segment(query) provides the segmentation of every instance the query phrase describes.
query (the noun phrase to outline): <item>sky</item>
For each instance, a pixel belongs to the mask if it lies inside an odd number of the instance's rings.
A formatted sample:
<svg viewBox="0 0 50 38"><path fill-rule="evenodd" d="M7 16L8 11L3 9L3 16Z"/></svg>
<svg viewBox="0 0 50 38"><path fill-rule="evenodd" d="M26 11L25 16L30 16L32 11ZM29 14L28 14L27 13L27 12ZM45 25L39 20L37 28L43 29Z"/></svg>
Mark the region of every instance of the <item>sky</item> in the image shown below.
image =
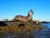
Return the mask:
<svg viewBox="0 0 50 38"><path fill-rule="evenodd" d="M28 12L32 9L34 13L33 14L33 20L48 21L50 21L50 0L0 0L0 20L2 20L6 18L7 19L11 20L17 15L27 16Z"/></svg>

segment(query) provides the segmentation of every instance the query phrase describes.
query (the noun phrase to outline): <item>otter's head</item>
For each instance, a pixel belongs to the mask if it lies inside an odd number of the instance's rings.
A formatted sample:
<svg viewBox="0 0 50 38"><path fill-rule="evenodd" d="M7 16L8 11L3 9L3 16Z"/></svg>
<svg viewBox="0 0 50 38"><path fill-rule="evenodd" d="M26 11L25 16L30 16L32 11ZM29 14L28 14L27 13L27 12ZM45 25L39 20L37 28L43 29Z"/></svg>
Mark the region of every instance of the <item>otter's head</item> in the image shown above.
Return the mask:
<svg viewBox="0 0 50 38"><path fill-rule="evenodd" d="M33 11L31 9L28 14L28 16L32 16L33 15Z"/></svg>
<svg viewBox="0 0 50 38"><path fill-rule="evenodd" d="M33 12L31 9L28 14L29 15L27 16L32 18Z"/></svg>

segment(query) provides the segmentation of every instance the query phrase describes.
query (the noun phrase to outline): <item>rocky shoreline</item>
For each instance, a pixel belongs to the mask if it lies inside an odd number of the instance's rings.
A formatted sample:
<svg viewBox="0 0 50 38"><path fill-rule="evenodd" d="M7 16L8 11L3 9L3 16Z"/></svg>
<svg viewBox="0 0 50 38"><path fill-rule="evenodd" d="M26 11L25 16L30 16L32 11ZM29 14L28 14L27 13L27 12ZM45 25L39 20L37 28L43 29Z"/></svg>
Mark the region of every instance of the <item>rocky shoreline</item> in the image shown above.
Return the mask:
<svg viewBox="0 0 50 38"><path fill-rule="evenodd" d="M38 24L33 23L35 22L4 22L7 23L7 26L0 26L0 32L5 31L10 31L14 32L19 31L26 31L31 30L29 31L38 30L45 29L47 27L43 27L40 23Z"/></svg>

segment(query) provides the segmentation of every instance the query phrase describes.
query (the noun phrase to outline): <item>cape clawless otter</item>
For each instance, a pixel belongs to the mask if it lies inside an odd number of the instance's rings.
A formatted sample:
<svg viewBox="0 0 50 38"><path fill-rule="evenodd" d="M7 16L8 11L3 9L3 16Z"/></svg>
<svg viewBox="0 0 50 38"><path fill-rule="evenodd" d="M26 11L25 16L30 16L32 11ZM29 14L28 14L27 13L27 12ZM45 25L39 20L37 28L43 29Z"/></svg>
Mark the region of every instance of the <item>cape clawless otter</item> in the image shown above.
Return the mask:
<svg viewBox="0 0 50 38"><path fill-rule="evenodd" d="M15 16L14 21L25 21L23 22L31 21L32 20L32 16L33 12L34 11L30 10L27 16L20 16L22 15Z"/></svg>

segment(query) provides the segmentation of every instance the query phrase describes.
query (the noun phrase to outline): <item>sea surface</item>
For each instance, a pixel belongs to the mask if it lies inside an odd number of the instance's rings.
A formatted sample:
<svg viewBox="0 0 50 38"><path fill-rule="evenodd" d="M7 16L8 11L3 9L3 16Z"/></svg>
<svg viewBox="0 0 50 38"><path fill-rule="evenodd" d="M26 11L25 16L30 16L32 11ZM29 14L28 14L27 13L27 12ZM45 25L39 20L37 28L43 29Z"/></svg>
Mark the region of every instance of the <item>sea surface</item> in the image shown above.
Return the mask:
<svg viewBox="0 0 50 38"><path fill-rule="evenodd" d="M50 22L46 23L40 23L44 26L48 26L46 27L50 28Z"/></svg>
<svg viewBox="0 0 50 38"><path fill-rule="evenodd" d="M42 23L43 26L48 26L48 29L46 29L38 31L33 31L30 35L30 36L31 37L27 36L26 32L20 32L22 33L16 32L17 33L10 32L0 33L0 38L46 38L50 38L50 27L49 29L50 23Z"/></svg>

